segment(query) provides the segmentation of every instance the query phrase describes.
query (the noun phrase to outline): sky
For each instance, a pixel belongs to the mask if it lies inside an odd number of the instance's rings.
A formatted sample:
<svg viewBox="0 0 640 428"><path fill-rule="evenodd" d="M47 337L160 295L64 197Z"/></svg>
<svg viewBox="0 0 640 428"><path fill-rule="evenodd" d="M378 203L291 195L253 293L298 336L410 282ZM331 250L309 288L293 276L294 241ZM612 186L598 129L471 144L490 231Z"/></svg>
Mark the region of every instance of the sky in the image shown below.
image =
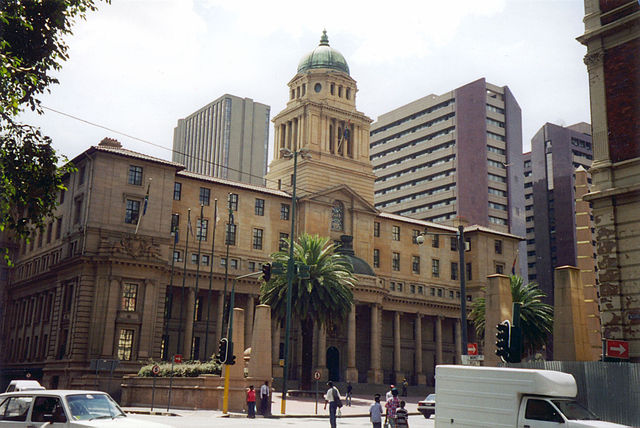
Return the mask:
<svg viewBox="0 0 640 428"><path fill-rule="evenodd" d="M454 0L340 1L302 2L298 0L112 0L112 4L98 2L99 9L73 25L73 35L67 38L69 58L55 75L61 83L50 87L51 93L39 97L46 108L44 116L25 111L21 120L39 127L52 138L55 150L71 159L107 136L119 140L125 148L170 160L173 134L177 121L227 93L270 105L272 118L284 108L288 98L287 82L295 75L299 60L318 45L322 30L326 28L331 46L343 54L358 85L357 109L372 118L426 95L444 93L483 77L497 86L509 86L522 110L524 152L530 150L530 139L545 122L566 126L582 121L590 123L587 69L582 60L587 49L575 40L583 31L583 0ZM270 149L272 153L273 129L270 125Z"/></svg>

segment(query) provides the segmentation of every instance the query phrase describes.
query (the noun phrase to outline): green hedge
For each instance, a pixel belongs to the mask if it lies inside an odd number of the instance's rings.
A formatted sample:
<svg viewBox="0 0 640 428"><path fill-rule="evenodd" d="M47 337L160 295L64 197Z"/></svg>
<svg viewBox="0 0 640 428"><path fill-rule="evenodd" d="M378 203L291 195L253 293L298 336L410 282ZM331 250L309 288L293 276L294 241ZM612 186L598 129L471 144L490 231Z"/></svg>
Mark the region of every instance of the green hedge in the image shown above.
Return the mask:
<svg viewBox="0 0 640 428"><path fill-rule="evenodd" d="M196 377L203 374L213 374L220 375L221 371L221 365L212 360L207 362L193 361L187 361L181 364L173 364L173 377ZM158 377L168 377L172 376L172 364L168 362L160 362L150 361L139 370L138 375L140 377L152 377L152 367L157 364L159 366L160 370Z"/></svg>

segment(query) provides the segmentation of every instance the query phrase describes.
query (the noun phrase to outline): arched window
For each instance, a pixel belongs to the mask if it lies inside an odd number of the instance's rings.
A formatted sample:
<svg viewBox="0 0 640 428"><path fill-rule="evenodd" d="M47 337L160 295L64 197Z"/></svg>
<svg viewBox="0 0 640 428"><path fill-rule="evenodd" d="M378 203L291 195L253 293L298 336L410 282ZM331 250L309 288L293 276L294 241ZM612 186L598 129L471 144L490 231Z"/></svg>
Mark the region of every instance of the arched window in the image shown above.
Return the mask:
<svg viewBox="0 0 640 428"><path fill-rule="evenodd" d="M335 231L344 231L344 206L342 202L336 200L332 206L331 229Z"/></svg>

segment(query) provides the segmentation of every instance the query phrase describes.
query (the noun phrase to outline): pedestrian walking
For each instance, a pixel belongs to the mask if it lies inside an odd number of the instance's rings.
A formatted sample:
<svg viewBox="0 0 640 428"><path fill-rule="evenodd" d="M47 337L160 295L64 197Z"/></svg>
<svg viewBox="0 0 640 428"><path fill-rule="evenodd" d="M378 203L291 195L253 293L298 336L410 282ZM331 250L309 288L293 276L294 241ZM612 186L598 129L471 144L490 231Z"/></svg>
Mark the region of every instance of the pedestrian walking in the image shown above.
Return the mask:
<svg viewBox="0 0 640 428"><path fill-rule="evenodd" d="M404 378L402 384L402 396L404 397L408 396L407 395L408 382L406 378Z"/></svg>
<svg viewBox="0 0 640 428"><path fill-rule="evenodd" d="M329 388L325 396L325 402L324 407L325 411L328 403L329 404L330 422L331 428L336 428L337 424L336 417L337 410L342 407L342 403L338 389L334 386L332 381L330 381L326 384Z"/></svg>
<svg viewBox="0 0 640 428"><path fill-rule="evenodd" d="M260 391L260 413L265 417L269 415L268 406L270 399L270 393L269 382L265 381L263 385L261 386Z"/></svg>
<svg viewBox="0 0 640 428"><path fill-rule="evenodd" d="M392 384L391 383L389 391L386 393L385 402L392 398L393 397L392 392L395 388L396 387Z"/></svg>
<svg viewBox="0 0 640 428"><path fill-rule="evenodd" d="M382 406L380 402L380 394L375 394L374 399L374 403L370 407L369 411L370 415L370 418L373 428L381 428L382 420L382 415L383 411Z"/></svg>
<svg viewBox="0 0 640 428"><path fill-rule="evenodd" d="M349 381L347 385L346 400L346 405L350 407L351 406L352 398L352 390L353 390L352 386L350 382Z"/></svg>
<svg viewBox="0 0 640 428"><path fill-rule="evenodd" d="M406 401L400 401L398 410L397 408L396 411L396 428L408 428L408 412L405 408L406 403L404 402Z"/></svg>
<svg viewBox="0 0 640 428"><path fill-rule="evenodd" d="M247 392L247 417L250 418L255 418L256 404L256 396L255 392L254 387L253 385L249 385L249 389Z"/></svg>
<svg viewBox="0 0 640 428"><path fill-rule="evenodd" d="M385 403L386 411L385 426L389 426L391 428L396 428L396 409L398 409L400 405L400 402L398 398L398 393L397 389L393 388L391 392L392 392L392 397Z"/></svg>

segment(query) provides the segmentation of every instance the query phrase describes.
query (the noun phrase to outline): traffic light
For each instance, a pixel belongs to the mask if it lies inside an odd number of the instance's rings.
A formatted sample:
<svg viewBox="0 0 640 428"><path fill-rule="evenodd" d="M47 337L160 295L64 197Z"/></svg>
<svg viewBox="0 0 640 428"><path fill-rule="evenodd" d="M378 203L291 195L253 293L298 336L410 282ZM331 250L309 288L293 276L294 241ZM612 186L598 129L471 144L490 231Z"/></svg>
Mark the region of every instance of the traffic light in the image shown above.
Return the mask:
<svg viewBox="0 0 640 428"><path fill-rule="evenodd" d="M226 363L229 365L234 365L236 362L236 356L234 355L230 355L229 357L229 361Z"/></svg>
<svg viewBox="0 0 640 428"><path fill-rule="evenodd" d="M262 265L262 270L263 274L262 279L266 282L268 282L270 280L271 276L271 265L268 263L266 263Z"/></svg>
<svg viewBox="0 0 640 428"><path fill-rule="evenodd" d="M233 365L237 362L235 360L236 358L234 354L233 343L233 342L229 342L227 348L227 353L226 362L224 362L228 365Z"/></svg>
<svg viewBox="0 0 640 428"><path fill-rule="evenodd" d="M496 337L496 355L502 358L504 362L509 362L510 358L510 342L511 326L509 321L505 320L496 326L497 330Z"/></svg>
<svg viewBox="0 0 640 428"><path fill-rule="evenodd" d="M219 350L217 355L216 356L217 361L222 364L226 364L227 363L228 355L228 339L226 338L222 338L219 342Z"/></svg>
<svg viewBox="0 0 640 428"><path fill-rule="evenodd" d="M511 326L511 329L509 345L509 357L508 362L513 363L520 363L522 356L522 328L518 327Z"/></svg>

